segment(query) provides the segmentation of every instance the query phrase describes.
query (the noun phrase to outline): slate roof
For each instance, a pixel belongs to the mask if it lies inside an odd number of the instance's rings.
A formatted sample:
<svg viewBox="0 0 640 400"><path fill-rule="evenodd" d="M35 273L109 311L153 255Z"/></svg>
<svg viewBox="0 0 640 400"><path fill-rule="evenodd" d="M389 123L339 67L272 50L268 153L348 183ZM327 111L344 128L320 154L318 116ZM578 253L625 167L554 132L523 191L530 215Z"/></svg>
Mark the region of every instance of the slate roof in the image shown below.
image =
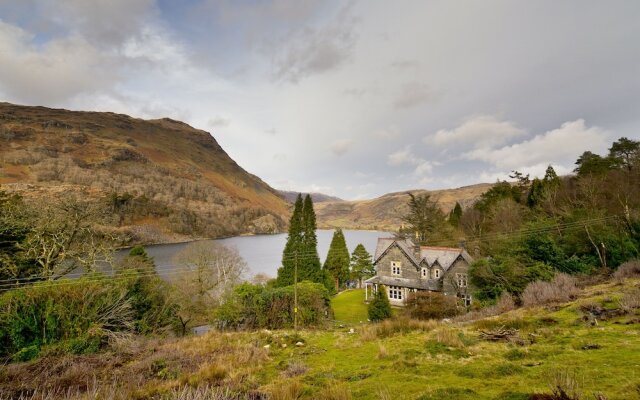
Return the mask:
<svg viewBox="0 0 640 400"><path fill-rule="evenodd" d="M424 259L430 268L436 263L446 271L452 266L459 257L461 257L470 264L473 260L469 254L464 249L460 248L425 246L420 246L420 259L416 259L414 250L415 246L410 239L383 238L379 238L376 249L374 265L394 243L398 245L413 263L417 268Z"/></svg>

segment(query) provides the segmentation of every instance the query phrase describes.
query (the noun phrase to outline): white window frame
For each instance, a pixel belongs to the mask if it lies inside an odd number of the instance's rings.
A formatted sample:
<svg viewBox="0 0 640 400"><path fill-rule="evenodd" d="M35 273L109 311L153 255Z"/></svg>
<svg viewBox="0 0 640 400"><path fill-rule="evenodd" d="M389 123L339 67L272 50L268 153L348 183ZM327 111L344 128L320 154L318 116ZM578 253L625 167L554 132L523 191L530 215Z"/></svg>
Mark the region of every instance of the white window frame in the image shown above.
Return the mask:
<svg viewBox="0 0 640 400"><path fill-rule="evenodd" d="M469 307L472 303L472 296L469 294L459 294L458 297L462 302L465 307Z"/></svg>
<svg viewBox="0 0 640 400"><path fill-rule="evenodd" d="M456 273L456 280L458 287L463 288L469 287L468 286L468 278L467 274L461 273Z"/></svg>
<svg viewBox="0 0 640 400"><path fill-rule="evenodd" d="M388 286L388 296L390 300L396 300L400 301L403 300L403 287L393 286Z"/></svg>
<svg viewBox="0 0 640 400"><path fill-rule="evenodd" d="M421 277L423 278L427 278L429 277L429 273L428 268L423 267L421 271Z"/></svg>
<svg viewBox="0 0 640 400"><path fill-rule="evenodd" d="M434 277L435 279L439 279L440 277L440 271L442 271L438 268L435 268L434 271Z"/></svg>
<svg viewBox="0 0 640 400"><path fill-rule="evenodd" d="M401 262L396 261L392 261L391 264L391 274L395 276L401 276L402 274L401 266Z"/></svg>

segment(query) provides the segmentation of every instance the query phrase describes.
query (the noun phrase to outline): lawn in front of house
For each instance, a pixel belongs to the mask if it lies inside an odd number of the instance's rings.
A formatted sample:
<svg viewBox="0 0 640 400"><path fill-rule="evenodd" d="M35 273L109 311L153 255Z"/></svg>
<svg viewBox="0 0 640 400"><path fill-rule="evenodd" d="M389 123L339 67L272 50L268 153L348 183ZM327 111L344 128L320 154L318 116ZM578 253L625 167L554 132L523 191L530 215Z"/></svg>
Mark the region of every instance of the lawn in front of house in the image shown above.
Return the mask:
<svg viewBox="0 0 640 400"><path fill-rule="evenodd" d="M352 324L356 325L362 323L366 323L368 319L367 309L367 305L365 302L365 294L364 289L350 289L339 293L332 298L331 305L334 312L334 317L337 323L346 324Z"/></svg>

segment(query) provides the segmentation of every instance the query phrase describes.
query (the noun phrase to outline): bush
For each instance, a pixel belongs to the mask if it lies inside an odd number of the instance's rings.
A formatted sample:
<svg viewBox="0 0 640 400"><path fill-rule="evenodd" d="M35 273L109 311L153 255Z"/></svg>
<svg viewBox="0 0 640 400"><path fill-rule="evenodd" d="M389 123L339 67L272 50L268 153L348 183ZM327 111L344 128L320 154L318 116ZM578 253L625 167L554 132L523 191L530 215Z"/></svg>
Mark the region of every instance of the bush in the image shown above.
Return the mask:
<svg viewBox="0 0 640 400"><path fill-rule="evenodd" d="M408 298L404 312L410 317L423 320L430 319L439 319L451 317L456 315L460 312L456 298L452 296L447 296L439 292L426 292L420 292L412 293Z"/></svg>
<svg viewBox="0 0 640 400"><path fill-rule="evenodd" d="M613 276L617 281L621 281L627 278L640 278L640 259L632 259L620 265L618 269L614 272Z"/></svg>
<svg viewBox="0 0 640 400"><path fill-rule="evenodd" d="M12 359L17 362L22 362L31 360L37 358L40 352L40 347L36 345L32 345L22 349L13 355Z"/></svg>
<svg viewBox="0 0 640 400"><path fill-rule="evenodd" d="M388 299L386 289L383 285L379 285L374 298L368 306L368 314L369 320L374 321L379 321L384 320L392 316L392 312L390 303Z"/></svg>
<svg viewBox="0 0 640 400"><path fill-rule="evenodd" d="M8 355L25 348L37 347L82 337L90 331L99 332L106 337L117 332L133 331L134 315L130 302L126 295L126 289L110 280L99 280L94 276L75 280L61 280L53 282L43 282L27 287L6 292L0 295L0 355ZM95 343L88 345L77 343L72 346L80 352L89 347L95 347Z"/></svg>
<svg viewBox="0 0 640 400"><path fill-rule="evenodd" d="M221 328L266 328L275 329L293 326L294 318L294 285L276 288L244 283L235 287L232 293L228 295L226 300L215 312L216 323ZM327 290L322 284L305 281L298 284L298 326L318 326L324 322L331 312L329 295Z"/></svg>
<svg viewBox="0 0 640 400"><path fill-rule="evenodd" d="M522 295L522 301L524 306L530 306L541 305L558 302L565 302L575 299L579 291L576 279L569 275L561 273L556 275L553 280L549 282L542 281L538 281L528 284Z"/></svg>

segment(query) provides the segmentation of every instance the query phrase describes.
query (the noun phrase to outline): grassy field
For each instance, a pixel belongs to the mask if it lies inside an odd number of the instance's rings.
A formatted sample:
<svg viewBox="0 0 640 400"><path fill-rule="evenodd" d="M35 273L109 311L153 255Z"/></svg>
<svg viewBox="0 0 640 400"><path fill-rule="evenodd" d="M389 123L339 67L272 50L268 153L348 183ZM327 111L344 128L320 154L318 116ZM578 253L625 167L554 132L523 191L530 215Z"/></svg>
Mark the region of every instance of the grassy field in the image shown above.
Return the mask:
<svg viewBox="0 0 640 400"><path fill-rule="evenodd" d="M126 398L230 398L212 396L224 387L243 393L268 393L271 399L528 399L534 393L549 393L558 385L575 395L570 399L594 399L596 394L603 395L598 399L640 399L640 280L627 280L624 284L608 283L584 289L575 301L556 305L517 309L501 315L472 322L444 323L433 321L415 321L399 318L381 323L356 325L354 333L349 333L350 326L335 329L302 331L297 335L290 331L268 331L229 333L212 332L204 337L136 342L124 350L85 356L50 355L31 362L0 367L0 392L14 399L17 387L24 390L83 387L97 379L105 390L116 390ZM363 291L353 290L335 297L336 316L356 324L365 311L362 302ZM516 329L510 340L490 341L483 339L481 333L502 329ZM180 390L204 390L209 396L179 397ZM635 300L629 302L629 293L635 293Z"/></svg>
<svg viewBox="0 0 640 400"><path fill-rule="evenodd" d="M368 322L367 306L365 303L365 294L364 289L352 289L338 293L332 300L331 305L334 312L334 317L337 323L356 325Z"/></svg>

